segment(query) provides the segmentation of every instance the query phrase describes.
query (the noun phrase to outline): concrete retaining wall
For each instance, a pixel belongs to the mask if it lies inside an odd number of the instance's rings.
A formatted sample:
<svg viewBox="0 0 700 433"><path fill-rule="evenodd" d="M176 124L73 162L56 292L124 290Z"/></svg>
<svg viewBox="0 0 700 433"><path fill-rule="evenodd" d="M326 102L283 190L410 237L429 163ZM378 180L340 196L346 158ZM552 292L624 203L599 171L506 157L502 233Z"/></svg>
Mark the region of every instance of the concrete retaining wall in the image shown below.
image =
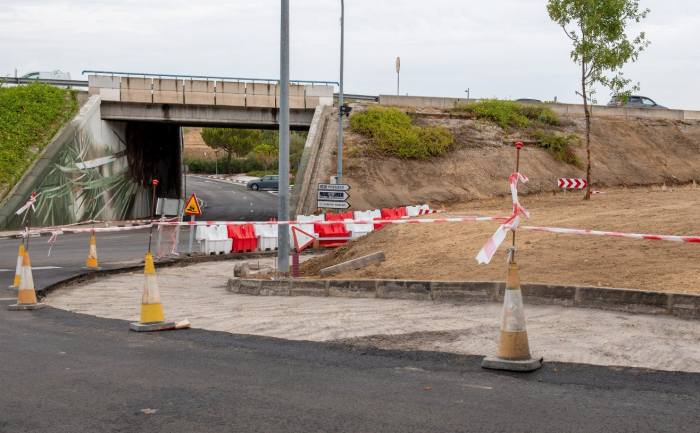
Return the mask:
<svg viewBox="0 0 700 433"><path fill-rule="evenodd" d="M595 116L607 117L663 119L682 121L695 121L700 120L700 111L658 109L624 108L601 106L593 106L592 111ZM460 104L468 103L466 98L410 96L379 95L379 105L422 108L432 108L446 110L453 108ZM569 116L581 116L585 115L583 105L577 104L558 104L544 104L558 114ZM469 102L479 101L472 98Z"/></svg>
<svg viewBox="0 0 700 433"><path fill-rule="evenodd" d="M367 298L425 300L468 303L502 302L505 288L503 282L463 282L396 280L337 280L333 279L321 280L299 279L273 280L245 279L233 278L228 281L228 290L234 293L264 296L326 296ZM700 319L700 296L682 294L580 286L565 286L542 284L524 284L522 287L524 302L529 304L556 305L567 307L590 308L637 313L671 315L686 319Z"/></svg>

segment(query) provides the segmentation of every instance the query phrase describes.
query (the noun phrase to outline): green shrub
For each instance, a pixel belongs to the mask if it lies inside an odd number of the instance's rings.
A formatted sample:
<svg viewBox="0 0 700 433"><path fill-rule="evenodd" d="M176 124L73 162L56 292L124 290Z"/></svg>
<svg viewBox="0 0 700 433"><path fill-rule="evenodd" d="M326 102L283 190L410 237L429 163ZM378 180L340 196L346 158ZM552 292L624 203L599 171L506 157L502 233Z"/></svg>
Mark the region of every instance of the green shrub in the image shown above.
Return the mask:
<svg viewBox="0 0 700 433"><path fill-rule="evenodd" d="M189 172L194 173L205 173L209 174L214 173L218 170L218 173L227 174L249 173L250 172L263 170L264 168L256 159L252 158L231 159L228 163L225 158L221 158L217 161L204 159L186 158L185 161L189 168Z"/></svg>
<svg viewBox="0 0 700 433"><path fill-rule="evenodd" d="M78 107L73 91L42 84L32 84L23 86L0 88L0 197L3 190L11 188L21 177L40 152L49 142L61 127L76 113Z"/></svg>
<svg viewBox="0 0 700 433"><path fill-rule="evenodd" d="M399 109L391 107L370 107L366 111L355 113L350 119L350 126L353 131L370 138L381 152L387 155L403 158L426 159L446 153L452 147L454 140L452 134L447 128L440 126L421 127L413 124L409 115Z"/></svg>
<svg viewBox="0 0 700 433"><path fill-rule="evenodd" d="M537 141L537 146L546 150L557 160L582 168L583 164L573 151L572 147L579 142L579 137L574 134L559 134L555 132L551 132L542 130L536 130L533 134Z"/></svg>
<svg viewBox="0 0 700 433"><path fill-rule="evenodd" d="M525 128L531 126L533 122L550 125L559 125L559 120L555 113L547 107L539 105L522 104L512 101L490 99L472 103L459 105L451 110L454 112L472 113L477 119L485 119L496 123L504 129L512 128Z"/></svg>

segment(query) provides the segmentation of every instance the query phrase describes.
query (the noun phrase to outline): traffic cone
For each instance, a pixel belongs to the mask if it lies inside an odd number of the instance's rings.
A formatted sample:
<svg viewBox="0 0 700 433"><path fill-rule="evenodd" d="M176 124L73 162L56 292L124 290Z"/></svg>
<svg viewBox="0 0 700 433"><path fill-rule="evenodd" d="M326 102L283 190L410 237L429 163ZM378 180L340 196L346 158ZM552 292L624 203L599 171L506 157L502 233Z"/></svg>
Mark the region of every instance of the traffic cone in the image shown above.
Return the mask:
<svg viewBox="0 0 700 433"><path fill-rule="evenodd" d="M15 304L8 306L8 310L33 310L45 307L45 304L38 303L34 286L30 260L28 251L25 250L22 259L22 266L18 291L17 304Z"/></svg>
<svg viewBox="0 0 700 433"><path fill-rule="evenodd" d="M96 235L94 231L93 231L90 237L88 255L85 263L85 267L92 270L99 270L98 260L96 246Z"/></svg>
<svg viewBox="0 0 700 433"><path fill-rule="evenodd" d="M177 324L173 322L165 322L163 308L161 303L153 259L150 250L145 256L145 264L144 268L145 282L141 305L140 320L139 322L130 323L130 330L140 332L157 331L177 329L189 327L189 323L186 320Z"/></svg>
<svg viewBox="0 0 700 433"><path fill-rule="evenodd" d="M511 261L509 264L506 282L497 357L485 357L481 364L483 368L514 371L532 371L541 367L543 358L533 359L530 353L521 291L517 264Z"/></svg>
<svg viewBox="0 0 700 433"><path fill-rule="evenodd" d="M14 277L13 284L9 288L15 289L19 288L20 283L22 266L23 262L23 258L25 253L24 243L21 242L18 249L18 254L16 267L16 271Z"/></svg>

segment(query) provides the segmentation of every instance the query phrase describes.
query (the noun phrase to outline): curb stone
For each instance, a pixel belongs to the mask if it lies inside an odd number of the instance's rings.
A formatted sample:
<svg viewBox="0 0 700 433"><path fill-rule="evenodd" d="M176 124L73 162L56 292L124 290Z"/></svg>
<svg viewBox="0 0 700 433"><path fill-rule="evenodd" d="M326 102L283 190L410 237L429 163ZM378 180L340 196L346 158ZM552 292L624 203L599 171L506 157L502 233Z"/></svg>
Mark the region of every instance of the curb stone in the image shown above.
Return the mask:
<svg viewBox="0 0 700 433"><path fill-rule="evenodd" d="M479 303L502 302L505 288L504 282L417 281L413 280L351 280L329 279L293 279L277 280L232 278L228 283L228 291L234 293L264 296L311 296L359 298L401 299L461 303ZM700 295L683 294L585 286L541 284L522 284L524 303L536 305L556 305L564 307L589 308L633 313L676 316L683 319L700 320Z"/></svg>

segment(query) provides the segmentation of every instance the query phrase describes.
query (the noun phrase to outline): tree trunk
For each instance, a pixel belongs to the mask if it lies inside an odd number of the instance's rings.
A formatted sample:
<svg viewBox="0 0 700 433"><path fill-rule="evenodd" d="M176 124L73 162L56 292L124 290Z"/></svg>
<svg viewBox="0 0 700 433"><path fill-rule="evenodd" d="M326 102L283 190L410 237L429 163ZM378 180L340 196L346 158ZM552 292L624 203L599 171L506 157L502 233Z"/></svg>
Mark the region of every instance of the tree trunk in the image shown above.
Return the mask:
<svg viewBox="0 0 700 433"><path fill-rule="evenodd" d="M582 79L581 83L582 87L582 95L585 115L586 123L586 142L587 164L586 174L587 188L584 200L590 200L591 196L591 152L590 145L591 123L591 114L587 96L586 79L586 74L585 59L582 63Z"/></svg>

